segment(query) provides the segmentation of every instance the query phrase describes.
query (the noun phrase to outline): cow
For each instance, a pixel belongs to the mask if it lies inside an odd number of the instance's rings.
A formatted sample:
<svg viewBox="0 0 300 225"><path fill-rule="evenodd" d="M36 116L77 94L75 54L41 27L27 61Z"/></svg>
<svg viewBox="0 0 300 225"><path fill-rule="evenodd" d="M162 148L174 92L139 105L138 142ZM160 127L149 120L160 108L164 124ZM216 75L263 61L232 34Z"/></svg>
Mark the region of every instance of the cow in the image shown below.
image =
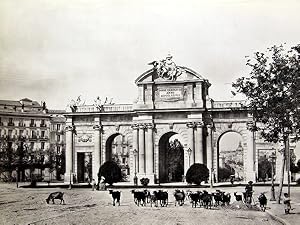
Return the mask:
<svg viewBox="0 0 300 225"><path fill-rule="evenodd" d="M261 210L264 211L265 211L267 203L267 199L264 193L261 193L259 197L258 198L260 205Z"/></svg>
<svg viewBox="0 0 300 225"><path fill-rule="evenodd" d="M183 190L179 191L181 190L175 190L174 194L175 200L175 207L177 202L178 203L180 207L181 206L184 204L185 197L185 194Z"/></svg>
<svg viewBox="0 0 300 225"><path fill-rule="evenodd" d="M158 201L160 201L160 205L163 207L168 205L168 192L160 190L158 191L154 191L153 193L156 199L155 206L157 206Z"/></svg>
<svg viewBox="0 0 300 225"><path fill-rule="evenodd" d="M63 198L64 194L64 192L53 192L52 194L51 192L46 200L47 204L49 204L49 201L52 200L53 204L55 204L54 199L58 199L61 200L60 205L63 201L63 204L65 204L65 202Z"/></svg>
<svg viewBox="0 0 300 225"><path fill-rule="evenodd" d="M122 192L118 191L109 190L109 194L113 195L112 196L113 202L113 206L115 206L115 202L117 202L120 207L120 199L121 193Z"/></svg>
<svg viewBox="0 0 300 225"><path fill-rule="evenodd" d="M134 201L137 206L141 205L142 206L146 206L146 193L147 192L143 191L132 190L131 192L134 196Z"/></svg>

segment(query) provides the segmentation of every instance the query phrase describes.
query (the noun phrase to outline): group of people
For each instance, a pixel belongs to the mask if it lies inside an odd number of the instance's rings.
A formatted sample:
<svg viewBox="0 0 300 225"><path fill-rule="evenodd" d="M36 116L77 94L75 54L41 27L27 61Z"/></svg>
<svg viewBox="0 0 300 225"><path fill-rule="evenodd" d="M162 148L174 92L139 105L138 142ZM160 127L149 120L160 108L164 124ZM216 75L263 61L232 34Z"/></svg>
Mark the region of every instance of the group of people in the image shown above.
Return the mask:
<svg viewBox="0 0 300 225"><path fill-rule="evenodd" d="M251 181L249 181L247 185L245 187L245 202L251 204L253 191L253 182ZM291 208L291 200L288 194L289 193L284 193L283 196L284 209L286 214L288 214L290 212Z"/></svg>

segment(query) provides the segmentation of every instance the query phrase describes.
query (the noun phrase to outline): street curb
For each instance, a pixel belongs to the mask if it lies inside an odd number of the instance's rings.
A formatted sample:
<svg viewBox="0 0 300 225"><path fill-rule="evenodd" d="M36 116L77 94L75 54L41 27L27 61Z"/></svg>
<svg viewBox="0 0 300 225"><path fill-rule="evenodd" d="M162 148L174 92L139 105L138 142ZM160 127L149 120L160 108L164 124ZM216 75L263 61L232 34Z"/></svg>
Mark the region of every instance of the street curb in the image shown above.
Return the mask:
<svg viewBox="0 0 300 225"><path fill-rule="evenodd" d="M281 224L285 225L289 225L291 224L287 221L275 215L271 212L266 210L265 212L274 220L281 223Z"/></svg>

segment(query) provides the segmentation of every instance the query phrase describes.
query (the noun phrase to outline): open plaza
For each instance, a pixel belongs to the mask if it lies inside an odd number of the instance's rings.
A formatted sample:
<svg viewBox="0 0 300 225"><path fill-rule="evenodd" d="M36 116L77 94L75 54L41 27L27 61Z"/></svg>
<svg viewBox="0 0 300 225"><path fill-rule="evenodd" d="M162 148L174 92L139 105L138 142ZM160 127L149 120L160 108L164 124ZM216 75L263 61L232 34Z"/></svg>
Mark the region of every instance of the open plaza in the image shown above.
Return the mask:
<svg viewBox="0 0 300 225"><path fill-rule="evenodd" d="M112 198L108 191L94 191L90 188L71 188L73 189L55 187L23 188L18 188L13 184L0 184L0 208L1 212L0 221L0 225L21 224L34 224L38 225L47 224L125 224L196 224L228 224L232 225L245 224L259 224L263 225L278 224L297 224L298 218L300 211L300 187L293 186L291 189L292 209L291 214L284 215L284 205L268 201L266 212L259 211L257 197L263 191L269 199L270 195L270 186L254 186L254 203L251 207L247 207L243 204L236 202L233 193L244 191L244 186L240 185L232 187L219 186L214 188L189 186L178 184L177 189L196 191L196 190L213 192L219 189L220 190L231 193L231 201L229 206L219 206L208 209L201 207L192 208L191 204L187 199L183 206L174 206L174 197L173 195L175 188L167 185L148 188L150 192L160 189L168 191L169 195L169 203L167 207L151 207L149 203L145 206L138 206L134 203L131 191L134 187L121 187L117 185L108 189L121 191L121 201L120 206L112 206ZM60 204L58 199L55 204L47 204L45 200L51 192L60 191L64 192L64 196L65 204ZM143 186L137 189L144 190Z"/></svg>

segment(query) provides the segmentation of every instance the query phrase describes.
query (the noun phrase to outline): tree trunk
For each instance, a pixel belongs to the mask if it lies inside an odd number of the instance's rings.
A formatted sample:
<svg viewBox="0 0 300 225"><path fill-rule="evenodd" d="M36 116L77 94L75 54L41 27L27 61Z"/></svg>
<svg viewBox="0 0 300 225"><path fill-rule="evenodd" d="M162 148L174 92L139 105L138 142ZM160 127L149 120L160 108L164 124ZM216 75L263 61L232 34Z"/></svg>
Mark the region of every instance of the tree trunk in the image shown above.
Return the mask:
<svg viewBox="0 0 300 225"><path fill-rule="evenodd" d="M283 154L282 152L283 156L283 160L281 170L280 182L279 187L279 191L277 200L278 204L280 204L282 192L284 179L284 172L286 160L286 154L288 145L287 142L287 138L284 138L284 146L285 146Z"/></svg>

